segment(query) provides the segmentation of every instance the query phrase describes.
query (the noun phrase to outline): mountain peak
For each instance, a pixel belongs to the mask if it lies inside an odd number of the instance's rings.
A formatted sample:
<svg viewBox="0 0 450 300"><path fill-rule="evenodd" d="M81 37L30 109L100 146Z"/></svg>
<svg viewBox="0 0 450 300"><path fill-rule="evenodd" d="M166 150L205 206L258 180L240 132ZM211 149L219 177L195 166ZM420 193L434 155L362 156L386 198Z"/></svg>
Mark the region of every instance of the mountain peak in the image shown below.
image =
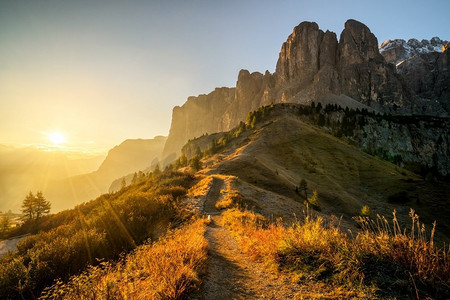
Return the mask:
<svg viewBox="0 0 450 300"><path fill-rule="evenodd" d="M435 52L439 53L444 51L443 50L448 41L442 40L438 37L434 37L429 40L424 39L420 41L418 39L412 38L407 41L400 39L387 40L382 43L379 47L380 53L383 55L387 62L392 63L398 65L410 58L417 55L430 53Z"/></svg>
<svg viewBox="0 0 450 300"><path fill-rule="evenodd" d="M247 70L240 70L235 88L216 90L207 95L201 95L197 97L189 97L187 102L182 106L174 109L170 133L164 151L164 157L177 155L187 140L206 134L229 130L246 119L247 113L272 103L289 103L308 104L312 102L333 103L346 106L356 103L381 112L416 113L446 114L443 101L423 101L420 94L405 81L396 68L383 58L385 51L378 47L378 40L366 25L354 19L348 19L338 41L335 32L321 30L316 22L305 21L296 26L281 47L275 72L262 74L258 72L251 73ZM444 42L436 37L428 41L410 40L409 44L428 45L438 48ZM433 100L445 87L441 84L435 89L433 82L428 90L434 89ZM440 69L445 70L446 63L444 60Z"/></svg>

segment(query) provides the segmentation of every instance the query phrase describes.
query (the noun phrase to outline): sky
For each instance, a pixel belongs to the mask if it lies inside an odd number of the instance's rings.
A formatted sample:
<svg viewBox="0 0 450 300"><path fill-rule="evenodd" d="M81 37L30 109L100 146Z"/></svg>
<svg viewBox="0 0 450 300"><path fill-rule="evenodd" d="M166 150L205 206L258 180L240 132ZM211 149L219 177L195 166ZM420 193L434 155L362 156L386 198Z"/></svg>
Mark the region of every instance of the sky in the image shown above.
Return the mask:
<svg viewBox="0 0 450 300"><path fill-rule="evenodd" d="M235 86L239 69L263 72L267 70L274 72L280 48L295 26L304 21L315 21L322 30L334 31L339 36L347 19L356 19L366 24L377 37L380 45L385 39L402 38L429 39L436 36L450 41L450 0L408 1L316 1L251 1L187 1L83 1L0 0L0 144L19 146L51 144L48 135L55 132L63 133L65 148L80 151L105 151L129 138L151 138L157 135L168 135L173 107L184 103L188 97L211 92L216 87Z"/></svg>

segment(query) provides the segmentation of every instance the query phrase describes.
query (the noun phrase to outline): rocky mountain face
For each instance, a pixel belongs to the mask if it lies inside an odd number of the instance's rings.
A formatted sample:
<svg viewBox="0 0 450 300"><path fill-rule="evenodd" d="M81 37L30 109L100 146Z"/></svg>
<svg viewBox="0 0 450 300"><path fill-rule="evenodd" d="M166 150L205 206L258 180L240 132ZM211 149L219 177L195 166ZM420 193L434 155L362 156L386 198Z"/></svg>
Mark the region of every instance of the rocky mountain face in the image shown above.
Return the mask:
<svg viewBox="0 0 450 300"><path fill-rule="evenodd" d="M433 74L433 85L428 85L417 88L408 81L406 63L403 72L389 60L380 53L377 39L367 26L355 20L348 20L339 38L333 32L320 30L315 22L304 22L295 27L292 33L282 45L274 74L267 71L263 74L258 72L251 73L246 70L240 70L235 88L220 88L207 95L189 98L183 106L174 108L170 133L162 155L169 161L179 154L182 146L190 139L206 134L229 130L245 119L247 114L261 106L273 103L291 103L308 104L312 101L324 104L335 103L345 107L373 110L399 114L424 113L445 115L449 96L443 87L448 86L449 80L443 72L448 69L448 54L439 54L435 65L429 68L440 72L429 71ZM440 102L431 102L422 96L427 93L439 94Z"/></svg>
<svg viewBox="0 0 450 300"><path fill-rule="evenodd" d="M444 115L450 113L450 77L449 58L450 54L449 50L450 46L449 42L435 37L429 41L425 40L419 41L415 39L410 39L407 43L403 40L389 40L384 42L380 47L380 52L388 63L396 64L397 73L401 75L405 80L409 89L422 99L417 103L418 112L424 114L437 114Z"/></svg>
<svg viewBox="0 0 450 300"><path fill-rule="evenodd" d="M420 41L416 39L410 39L406 41L402 39L387 40L381 44L379 49L381 53L387 62L397 65L403 62L408 59L418 55L436 52L436 53L443 52L442 48L449 42L445 40L442 40L438 37L434 37L430 40L425 40Z"/></svg>

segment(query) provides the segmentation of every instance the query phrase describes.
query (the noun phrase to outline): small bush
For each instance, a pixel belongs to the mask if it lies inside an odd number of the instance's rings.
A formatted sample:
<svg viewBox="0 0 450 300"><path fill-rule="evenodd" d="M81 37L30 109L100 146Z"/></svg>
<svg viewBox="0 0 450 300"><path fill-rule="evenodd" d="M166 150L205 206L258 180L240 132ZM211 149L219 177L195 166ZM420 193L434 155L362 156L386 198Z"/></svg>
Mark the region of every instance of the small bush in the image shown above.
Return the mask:
<svg viewBox="0 0 450 300"><path fill-rule="evenodd" d="M317 210L321 210L320 205L318 198L318 194L316 190L314 190L313 193L313 195L307 199L306 203L310 205L311 205L311 207Z"/></svg>
<svg viewBox="0 0 450 300"><path fill-rule="evenodd" d="M370 217L371 215L371 210L369 206L368 205L364 205L361 209L360 215L363 217Z"/></svg>

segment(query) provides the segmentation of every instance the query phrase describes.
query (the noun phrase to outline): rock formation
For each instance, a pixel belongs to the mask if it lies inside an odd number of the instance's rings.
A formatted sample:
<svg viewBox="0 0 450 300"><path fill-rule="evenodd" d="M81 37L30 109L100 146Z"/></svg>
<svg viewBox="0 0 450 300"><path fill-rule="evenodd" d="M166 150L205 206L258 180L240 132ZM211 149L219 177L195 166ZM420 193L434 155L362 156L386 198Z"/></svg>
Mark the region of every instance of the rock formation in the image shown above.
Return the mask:
<svg viewBox="0 0 450 300"><path fill-rule="evenodd" d="M432 83L416 88L407 83L411 77L402 75L408 73L406 63L401 72L393 63L402 57L404 51L386 47L393 44L385 43L384 58L380 53L377 39L367 26L355 20L348 20L338 42L336 34L329 31L323 32L315 22L303 22L294 28L293 32L282 45L274 75L267 71L264 75L258 72L251 73L246 70L240 70L235 88L220 88L207 95L189 98L183 106L174 108L170 132L163 154L167 162L176 157L180 152L182 146L190 139L206 134L229 130L245 119L247 114L261 106L273 103L293 103L308 104L312 101L326 103L336 103L344 107L375 109L382 112L401 113L415 113L444 114L449 105L448 76L448 51L439 56L433 66L426 69L425 74L433 74ZM426 93L432 93L434 97L441 99L439 103L427 103L422 99ZM433 38L429 44L433 47L438 47L442 41ZM387 61L385 57L392 59Z"/></svg>
<svg viewBox="0 0 450 300"><path fill-rule="evenodd" d="M417 112L424 114L447 115L450 111L450 72L448 58L449 57L448 42L440 40L438 37L433 37L430 41L426 40L419 41L415 39L411 39L407 42L400 40L386 41L380 47L380 51L386 61L396 65L397 73L401 75L405 80L410 90L421 99L416 102Z"/></svg>

